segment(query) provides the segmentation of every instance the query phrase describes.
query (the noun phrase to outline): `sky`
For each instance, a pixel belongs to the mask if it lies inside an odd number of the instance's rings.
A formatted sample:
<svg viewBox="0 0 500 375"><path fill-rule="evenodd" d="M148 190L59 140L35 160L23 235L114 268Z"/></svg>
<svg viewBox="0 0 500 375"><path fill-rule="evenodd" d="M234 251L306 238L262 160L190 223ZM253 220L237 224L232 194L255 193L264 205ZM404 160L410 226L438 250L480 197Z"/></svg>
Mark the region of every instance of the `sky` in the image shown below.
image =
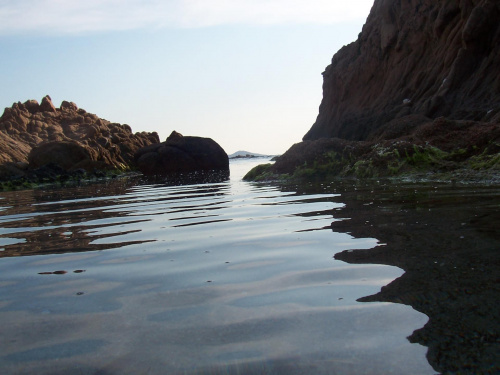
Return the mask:
<svg viewBox="0 0 500 375"><path fill-rule="evenodd" d="M228 154L241 150L271 155L284 153L292 144L299 142L315 121L322 96L322 73L337 50L356 40L373 4L372 0L65 0L0 0L0 109L31 99L40 100L49 94L57 108L63 100L72 101L85 110L112 122L131 125L133 132L157 131L162 141L174 130L184 135L210 137L220 144Z"/></svg>

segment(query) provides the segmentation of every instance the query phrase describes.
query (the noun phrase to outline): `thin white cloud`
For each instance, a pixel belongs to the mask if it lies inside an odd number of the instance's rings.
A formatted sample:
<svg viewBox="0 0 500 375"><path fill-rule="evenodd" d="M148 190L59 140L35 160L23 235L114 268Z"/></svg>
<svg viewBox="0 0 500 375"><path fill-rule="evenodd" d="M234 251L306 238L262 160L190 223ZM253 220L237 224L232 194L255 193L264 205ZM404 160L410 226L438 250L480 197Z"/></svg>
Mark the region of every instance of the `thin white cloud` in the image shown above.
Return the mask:
<svg viewBox="0 0 500 375"><path fill-rule="evenodd" d="M230 24L264 25L269 24L312 23L327 24L366 18L374 0L196 0L0 0L0 34L32 33L53 34L76 34L100 31L171 27L177 28L182 27L191 28Z"/></svg>
<svg viewBox="0 0 500 375"><path fill-rule="evenodd" d="M186 0L182 2L183 8L183 16L182 25L191 27L238 23L243 24L272 24L295 23L319 23L323 24L334 23L356 19L365 19L374 0L356 0L352 1L338 0L210 0Z"/></svg>

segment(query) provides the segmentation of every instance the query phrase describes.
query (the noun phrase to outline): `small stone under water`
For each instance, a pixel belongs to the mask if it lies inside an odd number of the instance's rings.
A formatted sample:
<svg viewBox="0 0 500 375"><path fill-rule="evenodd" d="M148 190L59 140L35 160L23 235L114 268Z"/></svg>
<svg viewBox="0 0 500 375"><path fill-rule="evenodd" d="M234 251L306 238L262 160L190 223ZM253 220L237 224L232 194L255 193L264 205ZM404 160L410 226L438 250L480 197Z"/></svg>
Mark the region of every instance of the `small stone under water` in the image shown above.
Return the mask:
<svg viewBox="0 0 500 375"><path fill-rule="evenodd" d="M60 275L65 274L68 272L63 270L57 270L59 271L47 272L40 272L37 274L44 275L48 275L53 274Z"/></svg>

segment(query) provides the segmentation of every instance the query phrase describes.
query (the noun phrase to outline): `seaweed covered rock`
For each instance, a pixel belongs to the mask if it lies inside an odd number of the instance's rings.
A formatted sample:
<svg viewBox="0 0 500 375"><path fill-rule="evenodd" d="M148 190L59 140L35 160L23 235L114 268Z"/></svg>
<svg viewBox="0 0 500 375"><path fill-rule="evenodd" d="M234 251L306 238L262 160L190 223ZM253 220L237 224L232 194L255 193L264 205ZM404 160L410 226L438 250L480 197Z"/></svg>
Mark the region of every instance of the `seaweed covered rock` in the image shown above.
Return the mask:
<svg viewBox="0 0 500 375"><path fill-rule="evenodd" d="M371 178L405 176L421 177L427 179L481 181L491 183L500 183L500 124L469 121L450 120L442 117L433 121L429 121L415 127L407 134L385 139L381 138L374 141L358 141L335 138L325 138L303 141L294 145L264 171L253 170L244 177L248 180L258 180L291 178L324 179L349 177L362 178Z"/></svg>

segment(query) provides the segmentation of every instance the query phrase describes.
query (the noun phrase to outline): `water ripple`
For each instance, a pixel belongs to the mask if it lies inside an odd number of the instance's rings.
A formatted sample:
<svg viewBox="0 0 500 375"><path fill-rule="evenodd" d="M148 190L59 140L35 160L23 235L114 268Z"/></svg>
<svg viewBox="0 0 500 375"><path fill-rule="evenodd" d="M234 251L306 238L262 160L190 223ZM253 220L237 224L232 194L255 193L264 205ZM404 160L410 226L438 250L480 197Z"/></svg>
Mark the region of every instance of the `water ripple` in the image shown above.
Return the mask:
<svg viewBox="0 0 500 375"><path fill-rule="evenodd" d="M293 187L280 187L242 182L238 167L252 167L248 163L236 162L232 164L231 180L222 183L175 186L119 179L105 184L46 191L40 190L2 193L0 217L0 317L3 329L0 344L0 363L6 373L55 373L72 373L71 368L96 369L104 373L208 374L237 373L259 373L260 369L270 369L268 373L301 373L329 374L337 369L342 373L358 373L374 362L372 374L411 370L415 373L430 374L423 347L411 345L405 338L415 329L426 323L426 317L406 306L383 303L359 303L358 298L377 293L383 285L401 276L402 269L377 265L348 265L332 257L343 250L372 248L378 244L376 238L359 238L331 230L335 212L343 207L338 194L318 191L307 193Z"/></svg>

